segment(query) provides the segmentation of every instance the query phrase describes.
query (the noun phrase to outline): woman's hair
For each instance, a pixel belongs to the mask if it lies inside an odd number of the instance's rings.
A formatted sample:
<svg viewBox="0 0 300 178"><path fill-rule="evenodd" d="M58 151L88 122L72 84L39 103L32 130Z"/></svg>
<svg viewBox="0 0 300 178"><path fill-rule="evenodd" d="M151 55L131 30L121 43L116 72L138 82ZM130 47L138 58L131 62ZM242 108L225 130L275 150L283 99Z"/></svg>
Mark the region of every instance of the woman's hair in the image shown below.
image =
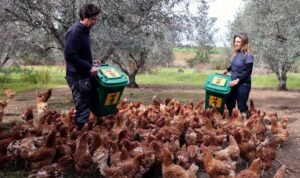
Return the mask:
<svg viewBox="0 0 300 178"><path fill-rule="evenodd" d="M98 7L93 4L86 4L84 5L80 8L79 13L80 20L83 20L85 18L89 18L97 16L99 14L100 14L101 11L99 7Z"/></svg>
<svg viewBox="0 0 300 178"><path fill-rule="evenodd" d="M233 45L234 47L235 40L238 36L241 40L241 47L240 51L243 52L247 53L251 53L250 45L249 44L249 40L247 34L243 33L239 33L239 34L234 35L233 40ZM235 54L237 51L234 51Z"/></svg>

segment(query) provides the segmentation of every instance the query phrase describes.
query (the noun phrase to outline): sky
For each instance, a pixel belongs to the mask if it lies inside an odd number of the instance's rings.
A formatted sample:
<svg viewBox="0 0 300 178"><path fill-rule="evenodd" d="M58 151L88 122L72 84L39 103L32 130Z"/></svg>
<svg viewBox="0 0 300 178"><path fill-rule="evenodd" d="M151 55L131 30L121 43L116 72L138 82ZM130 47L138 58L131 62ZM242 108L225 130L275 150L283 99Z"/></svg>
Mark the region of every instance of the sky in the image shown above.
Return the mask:
<svg viewBox="0 0 300 178"><path fill-rule="evenodd" d="M217 34L216 33L217 46L222 46L223 42L226 41L226 34L228 31L228 30L227 26L228 22L233 20L235 15L239 9L240 10L243 6L243 4L242 0L215 0L212 2L210 2L209 16L213 17L217 17L217 20L215 25L219 30Z"/></svg>

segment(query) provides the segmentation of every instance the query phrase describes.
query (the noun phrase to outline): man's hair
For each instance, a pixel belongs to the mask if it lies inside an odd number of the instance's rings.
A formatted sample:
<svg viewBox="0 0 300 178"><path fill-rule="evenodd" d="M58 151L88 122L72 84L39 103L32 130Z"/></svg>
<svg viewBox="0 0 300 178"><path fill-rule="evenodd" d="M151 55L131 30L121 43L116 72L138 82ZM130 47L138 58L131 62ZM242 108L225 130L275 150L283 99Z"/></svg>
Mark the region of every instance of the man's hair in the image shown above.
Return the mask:
<svg viewBox="0 0 300 178"><path fill-rule="evenodd" d="M79 14L80 20L83 20L85 18L89 18L97 16L99 14L100 14L101 11L99 7L98 7L93 4L87 4L83 5L80 9Z"/></svg>

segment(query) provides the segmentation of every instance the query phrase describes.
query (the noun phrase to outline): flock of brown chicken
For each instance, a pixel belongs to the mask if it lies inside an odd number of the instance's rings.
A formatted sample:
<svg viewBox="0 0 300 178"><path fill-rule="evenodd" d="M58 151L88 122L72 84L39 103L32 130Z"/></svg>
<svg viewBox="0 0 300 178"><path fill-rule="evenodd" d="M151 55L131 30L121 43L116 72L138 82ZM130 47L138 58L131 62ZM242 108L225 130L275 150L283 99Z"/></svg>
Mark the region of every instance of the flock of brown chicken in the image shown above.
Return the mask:
<svg viewBox="0 0 300 178"><path fill-rule="evenodd" d="M153 104L145 105L141 102L128 102L124 98L118 106L116 114L107 116L97 119L91 115L88 122L81 130L77 130L73 121L76 110L72 109L66 113L60 113L54 110L48 110L47 101L51 96L51 89L43 93L38 93L37 102L38 122L34 122L33 108L29 107L22 115L23 124L12 123L8 130L0 126L0 170L9 165L17 165L22 162L31 167L29 178L62 177L70 166L74 167L78 175L89 175L98 173L106 177L121 178L142 177L154 170L165 178L195 178L205 174L212 178L258 178L272 167L273 162L276 158L277 149L288 139L287 117L278 117L276 113L266 113L255 107L253 101L250 99L250 108L251 116L247 119L242 118L241 113L235 108L230 118L226 107L223 117L216 108L204 109L203 102L184 104L175 99L166 99L165 101L153 100ZM9 98L5 100L0 100L0 122L5 114L5 108L15 94L6 87L5 92ZM284 177L285 165L282 166L273 177L278 178ZM248 165L244 170L238 170L239 165L244 162Z"/></svg>

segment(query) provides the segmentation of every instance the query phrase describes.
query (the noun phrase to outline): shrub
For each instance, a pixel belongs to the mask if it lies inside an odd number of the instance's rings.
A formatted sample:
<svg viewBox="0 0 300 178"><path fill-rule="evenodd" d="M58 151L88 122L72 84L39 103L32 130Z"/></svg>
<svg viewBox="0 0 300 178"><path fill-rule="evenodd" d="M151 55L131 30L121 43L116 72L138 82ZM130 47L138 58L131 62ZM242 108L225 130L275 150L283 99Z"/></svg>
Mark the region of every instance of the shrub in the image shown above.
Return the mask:
<svg viewBox="0 0 300 178"><path fill-rule="evenodd" d="M209 61L209 56L208 51L202 50L201 51L197 51L196 54L196 56L194 58L187 60L188 65L191 67L201 63L208 63Z"/></svg>
<svg viewBox="0 0 300 178"><path fill-rule="evenodd" d="M50 71L46 69L47 70L40 70L28 69L24 69L21 76L21 80L23 80L23 81L35 84L40 83L44 84L48 84L49 83L51 78Z"/></svg>
<svg viewBox="0 0 300 178"><path fill-rule="evenodd" d="M19 67L10 67L8 68L0 68L0 82L3 83L7 83L12 81L12 73L16 73L20 71L22 69Z"/></svg>
<svg viewBox="0 0 300 178"><path fill-rule="evenodd" d="M9 73L0 72L0 82L3 83L8 83L12 81L11 74Z"/></svg>

